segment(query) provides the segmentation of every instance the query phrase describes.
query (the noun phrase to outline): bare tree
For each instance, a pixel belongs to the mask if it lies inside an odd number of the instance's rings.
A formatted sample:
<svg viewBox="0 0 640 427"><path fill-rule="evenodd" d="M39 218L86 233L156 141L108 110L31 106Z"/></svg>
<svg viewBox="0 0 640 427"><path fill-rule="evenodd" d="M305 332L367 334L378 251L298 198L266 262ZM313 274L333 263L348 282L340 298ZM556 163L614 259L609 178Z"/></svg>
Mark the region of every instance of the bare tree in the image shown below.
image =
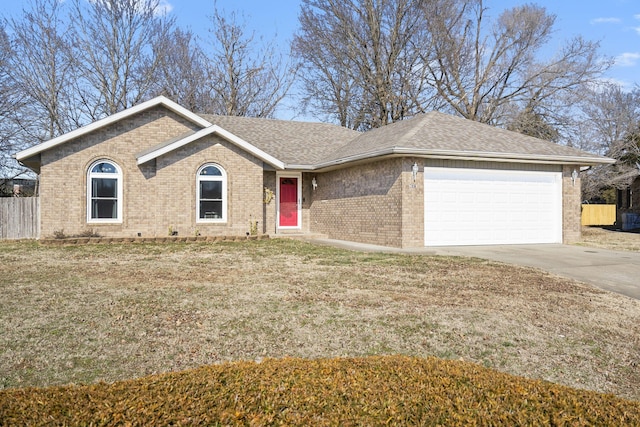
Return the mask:
<svg viewBox="0 0 640 427"><path fill-rule="evenodd" d="M25 133L35 142L40 142L74 129L72 96L69 92L73 78L70 60L70 52L59 0L34 0L31 10L24 10L20 20L12 20L14 54L10 63L12 78L23 102L20 106L21 113L17 116Z"/></svg>
<svg viewBox="0 0 640 427"><path fill-rule="evenodd" d="M11 47L10 39L5 29L7 25L6 21L0 21L0 92L2 95L0 97L0 179L5 178L12 178L18 175L24 171L11 157L14 152L21 148L18 137L20 132L20 129L16 121L16 112L22 104L16 90L14 81L11 75L11 64L13 61L14 53Z"/></svg>
<svg viewBox="0 0 640 427"><path fill-rule="evenodd" d="M65 26L61 8L61 2L57 0L32 0L29 10L23 10L20 19L13 19L6 25L10 29L11 40L3 28L2 36L2 77L1 124L4 176L14 176L25 173L27 169L8 157L16 152L29 146L57 136L74 128L73 117L74 110L69 89L72 79L68 45L65 39Z"/></svg>
<svg viewBox="0 0 640 427"><path fill-rule="evenodd" d="M327 115L339 121L341 125L357 129L377 127L408 117L425 108L432 100L429 87L425 85L425 69L415 47L415 40L420 37L423 26L419 9L421 0L303 0L300 15L300 29L293 42L294 52L302 63L306 105L319 115Z"/></svg>
<svg viewBox="0 0 640 427"><path fill-rule="evenodd" d="M160 14L159 0L74 0L72 17L74 54L77 77L77 93L80 104L90 120L95 120L122 110L136 104L151 95L160 62L158 53L154 55L154 47L160 46L173 28L175 20Z"/></svg>
<svg viewBox="0 0 640 427"><path fill-rule="evenodd" d="M516 113L511 121L507 123L506 129L534 137L554 142L558 142L560 137L558 130L554 128L551 124L547 123L544 117L536 112L530 107L525 107L525 109Z"/></svg>
<svg viewBox="0 0 640 427"><path fill-rule="evenodd" d="M601 84L587 92L584 101L580 105L584 121L592 131L581 137L592 144L585 143L584 148L603 155L620 158L620 152L624 150L624 140L629 133L634 131L640 120L640 88L636 88L630 91L624 91L618 84Z"/></svg>
<svg viewBox="0 0 640 427"><path fill-rule="evenodd" d="M275 42L260 43L256 41L255 34L246 35L244 23L238 23L235 11L225 17L216 9L211 21L214 25L213 36L213 52L208 58L210 66L208 79L212 94L211 99L213 103L209 112L219 114L238 116L269 117L273 116L279 104L287 94L293 84L297 68L284 62L282 55L277 52Z"/></svg>
<svg viewBox="0 0 640 427"><path fill-rule="evenodd" d="M576 144L582 148L596 153L614 158L619 161L615 164L595 167L587 173L582 181L582 190L586 199L604 198L603 194L609 189L622 189L627 187L640 171L640 147L638 143L640 132L640 88L636 88L631 91L624 91L620 86L613 84L602 84L587 92L585 98L580 107L582 113L579 132Z"/></svg>
<svg viewBox="0 0 640 427"><path fill-rule="evenodd" d="M207 59L192 32L176 28L166 39L160 40L161 44L154 46L154 53L159 59L159 66L157 71L155 94L163 94L191 111L204 112L211 110L212 104L211 94L207 87Z"/></svg>
<svg viewBox="0 0 640 427"><path fill-rule="evenodd" d="M365 120L365 95L362 84L352 70L348 50L344 44L344 36L339 18L331 9L316 11L311 3L304 3L300 13L300 30L294 39L293 50L302 65L301 79L304 85L304 102L305 112L310 111L322 118L335 119L343 126L355 129L362 127Z"/></svg>
<svg viewBox="0 0 640 427"><path fill-rule="evenodd" d="M431 84L436 88L440 97L446 101L447 108L468 119L502 126L510 118L505 114L514 109L508 106L520 105L520 110L534 111L543 118L557 111L559 101L568 99L567 94L576 92L599 77L609 64L597 55L599 45L578 37L571 40L551 59L543 60L539 58L541 49L550 39L555 24L555 16L547 13L544 8L531 4L514 7L503 12L490 27L485 24L485 8L482 0L435 0L422 3L428 33L423 52L423 61L429 72Z"/></svg>

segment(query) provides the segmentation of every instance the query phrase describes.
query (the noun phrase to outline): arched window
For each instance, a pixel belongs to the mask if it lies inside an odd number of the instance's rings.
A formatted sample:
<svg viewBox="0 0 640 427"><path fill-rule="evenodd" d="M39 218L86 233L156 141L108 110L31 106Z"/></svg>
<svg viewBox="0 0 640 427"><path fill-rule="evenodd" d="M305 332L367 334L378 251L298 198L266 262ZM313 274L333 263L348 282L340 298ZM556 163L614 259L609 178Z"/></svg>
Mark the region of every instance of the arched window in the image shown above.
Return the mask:
<svg viewBox="0 0 640 427"><path fill-rule="evenodd" d="M92 222L97 223L101 222L105 223L122 222L122 174L120 168L113 162L106 160L99 160L91 165L89 169L87 184L87 217L88 222Z"/></svg>
<svg viewBox="0 0 640 427"><path fill-rule="evenodd" d="M199 169L197 175L197 199L198 211L197 222L226 222L227 218L227 203L226 196L227 190L226 173L220 166L213 164L207 164Z"/></svg>

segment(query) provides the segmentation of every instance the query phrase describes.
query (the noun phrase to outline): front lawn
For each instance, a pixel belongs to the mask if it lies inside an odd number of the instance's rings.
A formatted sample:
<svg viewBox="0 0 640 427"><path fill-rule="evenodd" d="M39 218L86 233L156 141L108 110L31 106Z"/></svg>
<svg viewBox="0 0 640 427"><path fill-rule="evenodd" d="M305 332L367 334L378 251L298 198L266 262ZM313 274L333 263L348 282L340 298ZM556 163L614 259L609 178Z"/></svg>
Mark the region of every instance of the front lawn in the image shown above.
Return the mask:
<svg viewBox="0 0 640 427"><path fill-rule="evenodd" d="M581 245L606 249L624 251L640 251L640 233L638 230L632 231L624 231L613 229L609 227L600 227L595 226L591 227L582 227L582 241L577 244Z"/></svg>
<svg viewBox="0 0 640 427"><path fill-rule="evenodd" d="M470 361L508 373L640 400L640 302L532 269L521 268L475 259L406 255L359 253L287 240L262 240L241 242L51 246L28 242L0 242L0 325L0 388L110 382L230 361L291 357L309 359L397 354Z"/></svg>

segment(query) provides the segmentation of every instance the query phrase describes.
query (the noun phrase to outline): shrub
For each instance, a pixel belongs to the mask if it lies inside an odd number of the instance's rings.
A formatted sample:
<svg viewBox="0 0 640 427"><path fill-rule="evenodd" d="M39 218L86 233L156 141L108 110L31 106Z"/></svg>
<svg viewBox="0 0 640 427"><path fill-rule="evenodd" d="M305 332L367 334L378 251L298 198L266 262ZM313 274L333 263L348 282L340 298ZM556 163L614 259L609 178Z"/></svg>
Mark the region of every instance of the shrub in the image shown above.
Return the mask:
<svg viewBox="0 0 640 427"><path fill-rule="evenodd" d="M80 232L79 234L69 235L66 234L63 229L59 230L55 230L53 233L53 237L56 239L82 238L90 238L101 237L99 233L98 233L92 229L86 229Z"/></svg>
<svg viewBox="0 0 640 427"><path fill-rule="evenodd" d="M59 230L54 230L53 234L55 239L64 239L68 237L65 233L63 229Z"/></svg>
<svg viewBox="0 0 640 427"><path fill-rule="evenodd" d="M92 229L85 229L80 233L76 236L79 237L94 238L101 237L99 233Z"/></svg>
<svg viewBox="0 0 640 427"><path fill-rule="evenodd" d="M271 424L304 425L640 425L640 403L594 392L573 389L542 381L529 380L494 371L471 363L399 356L309 360L294 359L266 360L260 363L240 362L209 366L179 373L170 373L110 384L5 390L0 392L0 420L3 424L119 425L267 425Z"/></svg>

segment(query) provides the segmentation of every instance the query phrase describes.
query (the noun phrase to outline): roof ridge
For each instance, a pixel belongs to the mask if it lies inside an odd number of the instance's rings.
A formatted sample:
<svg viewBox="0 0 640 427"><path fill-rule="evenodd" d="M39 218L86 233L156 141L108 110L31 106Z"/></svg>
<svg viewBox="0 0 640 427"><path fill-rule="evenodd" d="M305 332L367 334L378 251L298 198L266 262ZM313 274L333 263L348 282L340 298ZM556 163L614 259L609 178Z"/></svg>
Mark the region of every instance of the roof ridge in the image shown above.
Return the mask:
<svg viewBox="0 0 640 427"><path fill-rule="evenodd" d="M303 121L291 119L283 119L268 117L239 116L219 114L212 114L198 113L199 116L206 120L217 118L236 120L245 120L262 121L276 123L284 123L294 125L310 125L328 127L337 128L359 132L352 129L333 123L317 121L319 122L311 121Z"/></svg>
<svg viewBox="0 0 640 427"><path fill-rule="evenodd" d="M435 111L431 111L426 113L419 113L419 115L414 116L407 121L416 121L416 124L413 126L399 138L398 143L406 143L414 136L418 133L418 131L424 128L430 120L429 119L433 116Z"/></svg>
<svg viewBox="0 0 640 427"><path fill-rule="evenodd" d="M411 127L410 131L405 133L399 138L394 146L395 147L399 146L399 143L406 141L409 137L414 135L422 127L421 118L417 115L405 120L396 121L390 124L360 132L352 138L345 142L330 153L328 153L328 156L332 156L338 153L359 138L370 136L379 132L387 132L394 127L394 125L406 124L417 120L418 125ZM429 113L420 113L425 116Z"/></svg>

